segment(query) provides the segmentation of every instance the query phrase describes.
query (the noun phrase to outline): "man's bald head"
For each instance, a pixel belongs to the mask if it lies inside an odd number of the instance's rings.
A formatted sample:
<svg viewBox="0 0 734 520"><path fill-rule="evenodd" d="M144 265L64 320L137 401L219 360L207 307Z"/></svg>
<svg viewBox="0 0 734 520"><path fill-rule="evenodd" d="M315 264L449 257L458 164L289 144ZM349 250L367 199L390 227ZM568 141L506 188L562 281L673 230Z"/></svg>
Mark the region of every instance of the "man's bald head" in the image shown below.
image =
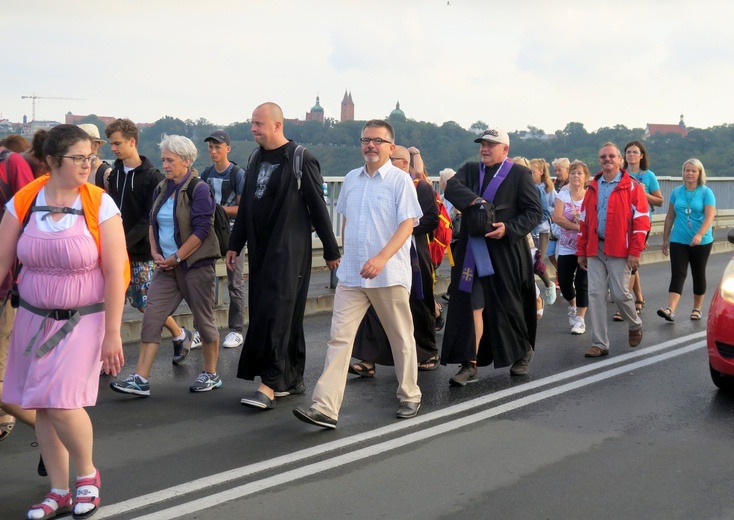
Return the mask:
<svg viewBox="0 0 734 520"><path fill-rule="evenodd" d="M273 102L266 102L256 107L255 111L256 110L263 110L273 122L280 122L281 124L284 122L284 118L283 113L281 107L277 104Z"/></svg>
<svg viewBox="0 0 734 520"><path fill-rule="evenodd" d="M400 146L396 145L394 150L390 157L393 165L399 168L409 174L410 154L407 148Z"/></svg>
<svg viewBox="0 0 734 520"><path fill-rule="evenodd" d="M280 106L271 102L267 102L257 106L253 112L251 119L252 124L251 131L253 133L254 139L258 144L267 150L273 150L283 145L288 142L283 133L283 113Z"/></svg>

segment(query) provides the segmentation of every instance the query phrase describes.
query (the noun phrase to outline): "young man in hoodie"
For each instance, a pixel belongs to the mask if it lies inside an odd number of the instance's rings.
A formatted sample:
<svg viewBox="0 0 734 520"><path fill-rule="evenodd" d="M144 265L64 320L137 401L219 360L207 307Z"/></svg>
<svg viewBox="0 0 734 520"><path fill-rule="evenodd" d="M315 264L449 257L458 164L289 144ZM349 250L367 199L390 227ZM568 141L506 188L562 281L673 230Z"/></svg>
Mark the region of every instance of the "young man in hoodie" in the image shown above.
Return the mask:
<svg viewBox="0 0 734 520"><path fill-rule="evenodd" d="M155 268L151 252L149 239L150 213L153 202L153 191L164 178L158 169L145 157L138 154L139 131L135 123L128 119L117 119L106 127L105 132L116 160L108 179L108 192L120 210L125 233L127 250L131 266L131 280L126 297L134 308L144 313L147 301L147 293ZM174 349L173 364L183 363L192 347L193 337L192 332L178 326L170 315L164 324L173 338Z"/></svg>

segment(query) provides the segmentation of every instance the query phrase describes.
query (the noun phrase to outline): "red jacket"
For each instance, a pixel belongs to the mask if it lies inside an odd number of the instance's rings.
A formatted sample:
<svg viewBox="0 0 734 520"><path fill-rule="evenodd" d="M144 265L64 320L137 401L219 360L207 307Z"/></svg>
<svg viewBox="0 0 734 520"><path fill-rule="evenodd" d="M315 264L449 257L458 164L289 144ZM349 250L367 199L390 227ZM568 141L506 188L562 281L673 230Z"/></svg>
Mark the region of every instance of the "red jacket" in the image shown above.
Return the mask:
<svg viewBox="0 0 734 520"><path fill-rule="evenodd" d="M622 174L620 181L610 194L607 209L607 215L604 245L604 255L625 258L629 256L639 257L644 248L647 234L650 229L649 207L643 186L632 178L626 170L621 170ZM590 183L582 204L580 226L577 238L577 256L589 257L596 256L598 252L598 184L603 172L598 172Z"/></svg>

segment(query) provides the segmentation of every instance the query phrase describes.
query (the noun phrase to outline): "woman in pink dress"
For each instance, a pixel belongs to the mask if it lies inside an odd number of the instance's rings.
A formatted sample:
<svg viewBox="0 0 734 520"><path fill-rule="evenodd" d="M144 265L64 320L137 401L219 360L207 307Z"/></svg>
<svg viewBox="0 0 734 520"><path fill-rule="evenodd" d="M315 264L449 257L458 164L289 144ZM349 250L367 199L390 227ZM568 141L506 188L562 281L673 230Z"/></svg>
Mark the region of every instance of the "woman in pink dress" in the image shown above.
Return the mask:
<svg viewBox="0 0 734 520"><path fill-rule="evenodd" d="M99 508L100 474L92 462L93 431L90 419L84 407L96 405L100 370L116 375L124 363L120 331L126 284L124 277L126 261L124 232L118 210L111 198L86 182L92 161L90 137L74 125L60 125L50 130L43 148L51 175L41 177L18 192L8 204L0 228L4 247L0 249L0 273L9 271L16 254L23 264L19 283L20 303L11 342L2 400L37 412L36 433L51 483L51 490L41 503L33 505L27 515L28 520L46 519L70 513L76 518L88 518ZM70 459L77 474L74 498L69 485ZM88 224L84 209L97 217L97 226Z"/></svg>

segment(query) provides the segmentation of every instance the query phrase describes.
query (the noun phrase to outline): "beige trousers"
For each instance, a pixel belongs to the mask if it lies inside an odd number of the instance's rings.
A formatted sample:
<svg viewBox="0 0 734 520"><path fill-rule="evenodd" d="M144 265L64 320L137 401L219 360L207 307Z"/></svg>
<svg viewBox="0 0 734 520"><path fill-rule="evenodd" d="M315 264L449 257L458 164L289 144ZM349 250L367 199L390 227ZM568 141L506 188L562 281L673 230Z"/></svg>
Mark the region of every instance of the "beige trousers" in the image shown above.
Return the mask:
<svg viewBox="0 0 734 520"><path fill-rule="evenodd" d="M372 288L350 287L339 284L336 289L330 336L327 348L324 370L313 392L313 408L336 420L343 400L349 364L351 359L353 346L358 328L371 303L374 307L388 337L393 355L398 382L397 399L402 402L421 402L421 393L417 383L417 359L412 318L409 301L409 292L404 286L394 286L382 288Z"/></svg>

